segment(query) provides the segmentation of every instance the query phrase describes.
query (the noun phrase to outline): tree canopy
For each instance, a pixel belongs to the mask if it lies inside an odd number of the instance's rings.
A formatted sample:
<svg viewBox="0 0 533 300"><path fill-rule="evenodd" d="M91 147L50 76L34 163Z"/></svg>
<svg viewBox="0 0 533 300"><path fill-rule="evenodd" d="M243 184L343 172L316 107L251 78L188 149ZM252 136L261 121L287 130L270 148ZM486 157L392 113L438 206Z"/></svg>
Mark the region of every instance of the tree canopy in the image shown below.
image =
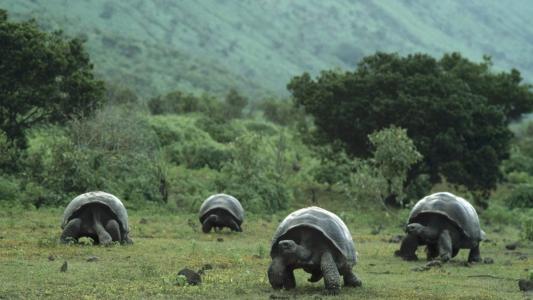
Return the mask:
<svg viewBox="0 0 533 300"><path fill-rule="evenodd" d="M94 110L101 102L103 98L103 83L95 78L93 74L93 67L86 52L83 47L83 41L77 38L71 39L65 38L61 32L46 33L40 30L34 20L18 23L8 21L7 12L0 9L0 128L11 142L22 148L26 145L24 131L28 128L45 122L60 123L65 121L74 115L84 115Z"/></svg>
<svg viewBox="0 0 533 300"><path fill-rule="evenodd" d="M314 117L316 128L316 140L323 142L341 141L349 154L360 157L368 157L371 153L371 147L366 135L392 125L405 129L424 159L411 171L410 179L426 172L434 184L444 177L451 183L464 185L473 190L487 191L494 188L500 177L499 163L509 155L509 143L512 135L507 126L510 121L531 110L533 106L533 96L529 85L522 84L519 71L492 73L490 59L486 58L482 63L474 63L456 53L446 54L439 60L425 54L414 54L403 57L397 54L377 53L362 59L354 72L324 71L314 80L306 73L293 78L288 85L297 106L301 106Z"/></svg>

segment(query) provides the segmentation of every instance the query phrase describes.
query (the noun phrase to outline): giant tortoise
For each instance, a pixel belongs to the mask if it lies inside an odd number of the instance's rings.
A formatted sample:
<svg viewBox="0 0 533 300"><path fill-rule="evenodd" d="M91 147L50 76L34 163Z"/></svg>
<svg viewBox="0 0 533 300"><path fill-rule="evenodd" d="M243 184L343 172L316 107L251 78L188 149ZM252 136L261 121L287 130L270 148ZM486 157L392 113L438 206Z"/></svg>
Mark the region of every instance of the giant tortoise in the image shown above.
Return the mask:
<svg viewBox="0 0 533 300"><path fill-rule="evenodd" d="M293 270L301 268L312 275L307 281L314 282L318 281L323 277L327 294L337 294L340 289L340 275L344 277L344 285L354 287L361 286L361 282L352 271L352 267L356 264L357 260L355 246L350 233L346 225L337 215L324 209L314 206L295 211L286 217L280 224L272 239L270 255L272 260L268 270L268 276L271 286L275 289L293 289L296 285Z"/></svg>
<svg viewBox="0 0 533 300"><path fill-rule="evenodd" d="M133 243L128 236L129 232L127 212L123 204L118 198L111 194L100 191L84 193L76 197L69 203L64 212L62 227L63 231L60 239L63 243L72 240L76 241L81 237L88 237L92 238L95 244L101 244L106 245L113 242L128 243Z"/></svg>

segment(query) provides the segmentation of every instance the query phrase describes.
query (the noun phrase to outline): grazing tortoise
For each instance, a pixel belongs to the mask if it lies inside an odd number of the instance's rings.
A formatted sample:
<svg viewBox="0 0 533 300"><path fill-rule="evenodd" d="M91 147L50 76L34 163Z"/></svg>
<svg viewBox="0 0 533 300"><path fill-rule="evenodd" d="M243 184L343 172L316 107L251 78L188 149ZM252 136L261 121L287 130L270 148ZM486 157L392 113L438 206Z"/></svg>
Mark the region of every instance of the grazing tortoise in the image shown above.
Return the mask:
<svg viewBox="0 0 533 300"><path fill-rule="evenodd" d="M204 233L210 232L211 228L215 227L215 230L220 230L224 227L228 227L233 231L242 232L241 225L244 219L244 210L239 201L232 196L225 194L215 194L206 199L201 205L199 215L199 219L202 224L202 229Z"/></svg>
<svg viewBox="0 0 533 300"><path fill-rule="evenodd" d="M446 192L441 192L430 195L420 200L412 209L408 219L408 224L406 227L407 236L403 239L400 249L395 252L396 255L401 257L405 260L417 260L416 250L419 245L426 245L427 259L432 260L438 257L444 262L457 255L459 249L470 249L468 262L477 262L481 261L479 246L480 241L484 238L484 233L480 227L478 216L473 206L468 202L462 198Z"/></svg>
<svg viewBox="0 0 533 300"><path fill-rule="evenodd" d="M63 231L60 240L65 243L72 239L76 241L81 237L88 237L92 238L95 244L101 244L106 245L116 241L123 243L132 243L131 239L127 236L129 232L127 211L121 201L113 195L99 191L79 195L69 203L64 212L62 227Z"/></svg>
<svg viewBox="0 0 533 300"><path fill-rule="evenodd" d="M272 258L268 271L268 276L271 286L275 289L293 289L296 285L293 271L299 267L312 275L307 281L318 282L323 276L327 294L337 294L340 289L340 275L344 277L344 286L359 287L363 284L352 271L352 267L356 264L357 259L354 243L351 235L346 225L337 215L321 208L312 206L295 211L286 217L278 227L273 237L270 254Z"/></svg>

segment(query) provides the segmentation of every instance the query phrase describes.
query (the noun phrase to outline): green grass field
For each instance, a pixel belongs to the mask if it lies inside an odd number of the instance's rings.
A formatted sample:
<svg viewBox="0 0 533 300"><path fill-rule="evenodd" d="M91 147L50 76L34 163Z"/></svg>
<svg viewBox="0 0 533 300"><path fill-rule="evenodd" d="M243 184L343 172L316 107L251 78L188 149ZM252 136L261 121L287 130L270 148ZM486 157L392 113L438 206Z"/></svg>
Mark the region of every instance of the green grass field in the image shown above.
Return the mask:
<svg viewBox="0 0 533 300"><path fill-rule="evenodd" d="M130 211L131 237L135 240L132 246L99 247L88 244L68 245L58 244L62 209L28 210L4 208L0 214L0 299L35 298L95 299L114 298L233 299L323 299L323 281L313 284L306 282L309 275L302 271L296 271L297 289L290 291L273 291L265 273L270 262L269 245L273 232L285 213L271 216L248 216L243 225L244 232L240 234L229 232L202 234L195 214L175 214L159 211ZM448 264L425 271L418 272L411 269L424 265L426 261L404 262L392 255L400 244L387 242L392 235L401 234L401 221L405 212L361 216L346 212L341 214L351 231L360 257L354 271L363 281L363 287L342 289L338 299L521 299L533 297L518 290L517 280L527 276L527 270L533 266L533 243L522 242L514 251L506 250L504 245L518 240L518 232L515 228L495 226L484 228L490 240L481 245L482 256L495 259L493 264L465 265L468 252L464 250ZM176 284L178 271L184 267L197 270L210 263L212 269L206 271L199 286L180 286ZM68 261L68 271L59 272L64 261ZM376 235L375 224L383 224L383 228ZM86 260L93 255L99 259L93 263ZM418 255L422 258L424 254L420 248Z"/></svg>

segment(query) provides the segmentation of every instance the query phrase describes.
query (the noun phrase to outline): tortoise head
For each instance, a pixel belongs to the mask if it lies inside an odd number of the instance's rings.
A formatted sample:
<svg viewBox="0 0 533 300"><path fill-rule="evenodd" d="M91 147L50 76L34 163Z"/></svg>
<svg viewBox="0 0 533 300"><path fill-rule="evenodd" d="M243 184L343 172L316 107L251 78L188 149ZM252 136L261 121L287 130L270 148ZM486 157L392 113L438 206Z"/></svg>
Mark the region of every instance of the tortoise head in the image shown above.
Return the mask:
<svg viewBox="0 0 533 300"><path fill-rule="evenodd" d="M283 254L288 255L292 254L296 254L297 245L295 241L291 240L283 240L278 242L279 248Z"/></svg>
<svg viewBox="0 0 533 300"><path fill-rule="evenodd" d="M412 224L408 224L406 228L406 232L409 234L413 234L417 236L421 236L423 233L426 226L423 225L418 223L410 223Z"/></svg>

